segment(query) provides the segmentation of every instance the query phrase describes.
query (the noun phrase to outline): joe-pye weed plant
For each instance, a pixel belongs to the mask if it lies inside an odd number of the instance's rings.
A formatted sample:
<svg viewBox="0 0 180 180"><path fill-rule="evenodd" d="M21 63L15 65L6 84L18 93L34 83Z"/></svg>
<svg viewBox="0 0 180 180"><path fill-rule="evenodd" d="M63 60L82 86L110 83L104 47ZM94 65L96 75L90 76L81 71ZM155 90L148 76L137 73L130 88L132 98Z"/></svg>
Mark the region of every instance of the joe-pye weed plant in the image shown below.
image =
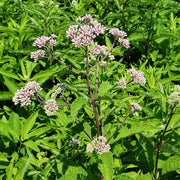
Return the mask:
<svg viewBox="0 0 180 180"><path fill-rule="evenodd" d="M68 132L72 139L69 143L69 147L75 146L77 156L77 162L87 171L76 175L76 178L85 179L90 178L110 180L114 178L117 179L124 178L120 174L122 170L115 174L113 168L117 166L113 163L113 152L115 149L116 144L123 136L121 133L121 129L123 125L130 131L132 130L127 126L133 126L135 121L139 115L137 111L142 111L143 108L138 104L141 100L140 96L134 95L125 90L129 87L127 86L135 84L139 86L144 86L146 83L146 79L142 71L138 71L133 68L129 69L117 82L112 82L108 76L104 77L107 71L106 70L112 62L112 57L111 53L116 46L117 42L121 44L123 48L130 48L130 43L125 37L127 36L126 32L122 31L117 28L113 28L109 30L91 17L91 15L87 15L77 19L77 25L72 25L67 32L67 38L71 39L73 45L81 50L82 55L85 59L81 60L81 64L78 68L68 64L56 56L54 49L57 36L53 34L50 37L44 36L39 37L32 45L42 48L30 54L35 63L44 58L50 65L54 63L59 63L76 73L76 77L80 79L80 81L86 83L85 87L80 87L78 91L74 92L74 89L60 82L43 97L41 93L42 89L37 82L33 81L26 83L25 87L17 91L13 99L14 104L26 107L31 105L32 101L36 101L45 106L43 108L47 116L51 117L55 116L59 117L62 108L70 120L71 118L72 123L68 124L69 132ZM180 100L178 99L178 103L176 100L172 106L169 119L164 129L156 151L157 152L156 156L154 178L157 179L159 154L163 138L166 132L168 125L171 120L175 109ZM107 31L114 39L114 40L110 49L104 45L99 45L97 41L99 36L105 35ZM67 98L64 94L65 90L72 91L73 101L69 102ZM143 131L143 127L139 128L137 124L133 131L134 132L129 132L129 135ZM64 179L68 178L69 174L62 173ZM77 130L76 126L82 128L82 130ZM149 174L147 178L153 178ZM177 99L179 97L179 93L177 93ZM172 94L170 98L175 97ZM121 98L121 93L123 97ZM85 134L82 133L83 130Z"/></svg>

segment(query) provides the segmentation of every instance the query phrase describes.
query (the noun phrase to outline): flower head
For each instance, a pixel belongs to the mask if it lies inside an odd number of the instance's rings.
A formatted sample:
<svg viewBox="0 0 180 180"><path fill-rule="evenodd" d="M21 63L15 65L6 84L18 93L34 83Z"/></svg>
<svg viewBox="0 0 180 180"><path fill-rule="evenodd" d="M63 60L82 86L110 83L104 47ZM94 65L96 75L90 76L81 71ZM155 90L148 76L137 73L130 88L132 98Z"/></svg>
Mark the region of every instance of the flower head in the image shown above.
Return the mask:
<svg viewBox="0 0 180 180"><path fill-rule="evenodd" d="M31 52L31 58L34 59L34 62L38 62L37 61L40 57L44 57L45 53L45 51L43 50L38 50L34 52Z"/></svg>
<svg viewBox="0 0 180 180"><path fill-rule="evenodd" d="M145 76L144 78L144 73L141 71L136 71L136 70L132 68L133 69L129 69L127 72L127 74L130 74L132 78L133 81L142 85L143 87L145 85L146 81Z"/></svg>
<svg viewBox="0 0 180 180"><path fill-rule="evenodd" d="M33 46L38 46L40 48L45 47L49 44L53 46L53 45L57 43L56 40L53 39L58 37L57 36L53 34L49 37L45 36L38 37L34 43L33 42Z"/></svg>
<svg viewBox="0 0 180 180"><path fill-rule="evenodd" d="M67 35L67 37L72 39L72 44L76 46L77 47L89 46L93 46L93 47L90 52L91 55L95 53L96 55L100 51L98 46L94 46L94 42L93 41L96 36L100 34L103 34L105 30L107 30L108 29L95 20L92 19L91 15L87 15L81 18L80 16L76 21L81 23L83 25L77 26L79 25L73 25L66 31Z"/></svg>
<svg viewBox="0 0 180 180"><path fill-rule="evenodd" d="M31 96L34 96L36 92L42 90L42 89L37 82L33 81L32 82L28 82L25 86L26 87L19 90L18 89L14 96L12 100L16 106L19 103L21 103L21 106L25 106L25 107L31 104Z"/></svg>
<svg viewBox="0 0 180 180"><path fill-rule="evenodd" d="M86 148L87 153L88 152L92 152L91 153L95 150L98 152L96 153L100 155L106 152L109 152L110 148L111 149L109 144L104 143L107 141L105 137L101 136L99 136L99 137L92 140L92 144L88 144Z"/></svg>
<svg viewBox="0 0 180 180"><path fill-rule="evenodd" d="M124 89L126 88L126 83L127 85L126 80L125 78L121 78L118 83L120 86L121 84L121 88Z"/></svg>
<svg viewBox="0 0 180 180"><path fill-rule="evenodd" d="M54 114L58 109L58 105L57 105L55 100L54 99L51 99L47 100L44 106L45 113L49 116L53 116Z"/></svg>
<svg viewBox="0 0 180 180"><path fill-rule="evenodd" d="M134 111L138 110L141 111L142 111L142 107L138 104L134 102L132 103L131 104L130 109L132 114L136 116L138 116L138 113Z"/></svg>
<svg viewBox="0 0 180 180"><path fill-rule="evenodd" d="M118 41L120 43L124 46L122 47L129 48L130 48L130 44L128 40L126 39L119 38Z"/></svg>
<svg viewBox="0 0 180 180"><path fill-rule="evenodd" d="M109 33L113 35L118 37L123 38L127 36L126 32L122 31L117 28L111 28L113 29L109 30Z"/></svg>

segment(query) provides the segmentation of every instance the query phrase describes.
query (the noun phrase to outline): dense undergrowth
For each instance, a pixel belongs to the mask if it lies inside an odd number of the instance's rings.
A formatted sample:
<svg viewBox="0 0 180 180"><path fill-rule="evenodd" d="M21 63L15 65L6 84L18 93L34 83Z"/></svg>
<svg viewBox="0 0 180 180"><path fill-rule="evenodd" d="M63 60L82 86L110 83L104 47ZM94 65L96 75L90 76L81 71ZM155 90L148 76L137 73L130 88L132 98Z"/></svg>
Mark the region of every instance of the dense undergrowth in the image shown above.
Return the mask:
<svg viewBox="0 0 180 180"><path fill-rule="evenodd" d="M13 180L25 179L29 180L46 179L70 179L139 180L143 179L148 180L156 179L163 180L175 180L180 178L180 110L179 106L180 98L180 2L173 0L82 0L45 1L33 0L0 0L0 99L1 103L0 110L0 179ZM107 46L105 54L95 55L89 55L89 46L75 47L67 36L70 27L79 23L76 19L91 13L91 17L109 30L94 38L98 44ZM25 107L20 104L15 105L12 100L16 93L30 82L36 81L43 90L34 93L31 98L32 103ZM31 53L41 49L32 45L37 38L43 36L50 37L53 33L56 37L56 43L52 46L42 48L45 52L45 57L40 57L36 63L31 57ZM101 154L87 152L87 144L93 145L92 140L99 137L105 137L107 141L105 146L109 145L111 149ZM113 43L115 38L112 33L107 32L113 28L117 28L127 33L126 39L130 42L130 48L124 48L120 42ZM44 107L50 99L55 99L59 109L51 116L47 116L48 107ZM143 72L147 83L136 83L135 76L126 72L130 69L136 69L136 72ZM134 102L139 104L142 108L137 117L132 110ZM119 81L123 77L128 82L126 88L122 88ZM58 94L52 96L58 88L62 88ZM103 58L109 50L110 54L100 63Z"/></svg>

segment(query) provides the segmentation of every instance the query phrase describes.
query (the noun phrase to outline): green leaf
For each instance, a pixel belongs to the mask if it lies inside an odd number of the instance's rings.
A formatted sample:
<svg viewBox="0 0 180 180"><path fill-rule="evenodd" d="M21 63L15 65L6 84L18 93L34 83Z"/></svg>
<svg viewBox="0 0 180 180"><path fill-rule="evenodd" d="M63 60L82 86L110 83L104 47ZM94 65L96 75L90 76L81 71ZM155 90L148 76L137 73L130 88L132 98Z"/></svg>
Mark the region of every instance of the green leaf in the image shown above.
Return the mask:
<svg viewBox="0 0 180 180"><path fill-rule="evenodd" d="M117 137L114 139L112 138L110 142L113 143L117 142L119 139L134 135L134 134L144 132L153 132L154 134L154 130L156 132L160 130L160 127L158 125L158 121L157 123L153 122L152 123L150 122L131 122L131 123L127 125L125 124L121 127L117 133Z"/></svg>
<svg viewBox="0 0 180 180"><path fill-rule="evenodd" d="M28 61L26 59L26 66L27 76L30 77L33 70L37 65L38 64L30 61Z"/></svg>
<svg viewBox="0 0 180 180"><path fill-rule="evenodd" d="M24 175L28 167L30 162L30 158L24 158L19 160L21 161L19 162L20 166L14 179L15 180L24 180Z"/></svg>
<svg viewBox="0 0 180 180"><path fill-rule="evenodd" d="M105 38L106 46L110 49L112 46L112 44L109 38L106 36Z"/></svg>
<svg viewBox="0 0 180 180"><path fill-rule="evenodd" d="M56 147L56 145L48 142L45 140L38 140L37 143L38 145L47 150L51 152L56 155L59 155L60 152L59 151Z"/></svg>
<svg viewBox="0 0 180 180"><path fill-rule="evenodd" d="M9 159L9 155L5 153L0 152L0 161L9 162L8 157Z"/></svg>
<svg viewBox="0 0 180 180"><path fill-rule="evenodd" d="M59 71L52 71L48 70L46 71L42 71L34 75L30 80L31 81L36 80L41 78L45 78L50 76L56 73L57 72Z"/></svg>
<svg viewBox="0 0 180 180"><path fill-rule="evenodd" d="M72 122L71 118L68 117L64 111L60 110L57 112L56 113L57 118L58 116L57 121L58 122L66 127L68 124Z"/></svg>
<svg viewBox="0 0 180 180"><path fill-rule="evenodd" d="M14 158L12 158L12 159L6 170L6 180L11 180L12 179L13 171Z"/></svg>
<svg viewBox="0 0 180 180"><path fill-rule="evenodd" d="M21 134L23 141L25 138L26 140L28 136L27 136L30 131L34 125L37 117L38 117L38 111L37 111L31 115L26 121L23 127L22 128Z"/></svg>
<svg viewBox="0 0 180 180"><path fill-rule="evenodd" d="M79 111L80 110L81 110L83 106L87 104L88 100L83 98L84 97L80 97L78 98L74 101L73 102L71 106L71 117L74 119L77 115Z"/></svg>
<svg viewBox="0 0 180 180"><path fill-rule="evenodd" d="M113 178L113 156L111 152L110 151L107 153L103 153L103 154L99 156L99 162L100 160L98 167L101 172L103 176L104 180L112 180Z"/></svg>
<svg viewBox="0 0 180 180"><path fill-rule="evenodd" d="M23 144L28 147L37 152L40 152L40 150L36 143L34 141L30 140L23 143Z"/></svg>
<svg viewBox="0 0 180 180"><path fill-rule="evenodd" d="M176 155L175 155L171 157L169 157L166 161L165 160L163 165L162 168L162 174L164 174L172 171L176 171L176 170L180 169L180 157Z"/></svg>
<svg viewBox="0 0 180 180"><path fill-rule="evenodd" d="M42 127L38 128L35 130L34 130L26 135L26 139L27 139L31 138L36 137L36 138L44 134L47 134L51 129L51 127L45 126L47 127Z"/></svg>
<svg viewBox="0 0 180 180"><path fill-rule="evenodd" d="M11 129L9 128L8 124L1 121L0 122L0 133L1 135L6 137L13 142L14 142L14 140L12 136L10 134Z"/></svg>
<svg viewBox="0 0 180 180"><path fill-rule="evenodd" d="M19 87L15 81L14 80L10 80L8 77L4 76L3 75L4 83L7 87L11 93L15 94L17 91L18 88L19 90Z"/></svg>
<svg viewBox="0 0 180 180"><path fill-rule="evenodd" d="M13 112L10 114L9 122L8 123L11 130L10 132L16 143L17 142L18 142L20 134L21 134L21 126L19 118L19 115Z"/></svg>
<svg viewBox="0 0 180 180"><path fill-rule="evenodd" d="M112 86L108 81L104 82L100 85L100 86L98 90L98 96L102 96L106 95L106 94L108 91L109 90L113 87Z"/></svg>
<svg viewBox="0 0 180 180"><path fill-rule="evenodd" d="M161 151L173 154L178 155L180 155L180 152L177 150L179 149L177 149L171 145L166 143L167 144L162 144L160 150Z"/></svg>
<svg viewBox="0 0 180 180"><path fill-rule="evenodd" d="M16 74L6 71L1 68L0 70L0 74L4 75L8 77L10 77L17 80L20 80L18 76Z"/></svg>
<svg viewBox="0 0 180 180"><path fill-rule="evenodd" d="M135 180L135 179L127 175L123 174L119 175L114 179L117 180Z"/></svg>
<svg viewBox="0 0 180 180"><path fill-rule="evenodd" d="M26 77L27 75L25 67L23 61L21 61L20 65L21 63L21 69L23 77Z"/></svg>
<svg viewBox="0 0 180 180"><path fill-rule="evenodd" d="M7 92L3 91L5 92L0 92L0 101L12 100L12 99L14 95L10 92Z"/></svg>
<svg viewBox="0 0 180 180"><path fill-rule="evenodd" d="M136 33L133 33L128 36L128 40L131 41L141 41L142 39L142 42L145 38L143 34L144 33L140 33L134 32Z"/></svg>

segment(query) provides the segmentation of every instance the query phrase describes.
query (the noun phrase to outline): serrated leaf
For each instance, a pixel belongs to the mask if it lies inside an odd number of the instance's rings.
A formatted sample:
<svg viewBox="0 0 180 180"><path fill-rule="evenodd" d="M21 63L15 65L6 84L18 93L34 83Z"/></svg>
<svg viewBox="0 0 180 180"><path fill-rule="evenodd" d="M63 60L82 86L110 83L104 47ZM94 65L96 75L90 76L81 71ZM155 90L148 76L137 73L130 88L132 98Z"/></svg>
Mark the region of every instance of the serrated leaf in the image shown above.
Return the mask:
<svg viewBox="0 0 180 180"><path fill-rule="evenodd" d="M146 39L145 38L143 34L144 33L135 33L137 32L133 33L128 36L128 40L131 41L138 41Z"/></svg>
<svg viewBox="0 0 180 180"><path fill-rule="evenodd" d="M164 160L164 165L162 167L162 174L168 173L169 172L174 171L178 169L180 169L180 157L176 155L171 157L169 157L165 162Z"/></svg>
<svg viewBox="0 0 180 180"><path fill-rule="evenodd" d="M180 152L177 150L179 149L177 149L171 145L166 143L167 144L162 144L160 150L161 151L173 154L178 155L180 155Z"/></svg>
<svg viewBox="0 0 180 180"><path fill-rule="evenodd" d="M119 175L114 179L117 180L135 180L135 179L127 175L123 174Z"/></svg>
<svg viewBox="0 0 180 180"><path fill-rule="evenodd" d="M59 155L60 152L59 151L55 146L55 144L50 143L44 140L38 140L37 143L38 145L45 149L50 151L51 152L56 155Z"/></svg>
<svg viewBox="0 0 180 180"><path fill-rule="evenodd" d="M107 94L108 90L109 90L113 87L112 86L108 81L104 82L100 85L100 86L98 90L98 96L103 96Z"/></svg>
<svg viewBox="0 0 180 180"><path fill-rule="evenodd" d="M0 74L4 75L8 77L10 77L17 80L20 80L18 76L16 74L6 71L1 68L0 70Z"/></svg>
<svg viewBox="0 0 180 180"><path fill-rule="evenodd" d="M38 117L38 111L37 111L31 115L26 121L23 127L22 128L21 135L23 139L27 139L28 136L27 136L30 131L34 125L37 117Z"/></svg>
<svg viewBox="0 0 180 180"><path fill-rule="evenodd" d="M80 97L78 98L74 101L73 102L71 106L71 116L73 120L77 115L79 111L80 110L81 110L83 106L87 104L88 100L83 98L84 97Z"/></svg>
<svg viewBox="0 0 180 180"><path fill-rule="evenodd" d="M11 93L15 94L17 91L18 88L19 90L19 87L15 81L14 80L10 80L8 77L4 76L3 75L4 83Z"/></svg>
<svg viewBox="0 0 180 180"><path fill-rule="evenodd" d="M59 71L52 71L48 70L46 71L42 71L34 75L30 80L31 81L36 80L42 78L46 78L56 73L57 72Z"/></svg>
<svg viewBox="0 0 180 180"><path fill-rule="evenodd" d="M101 172L103 176L103 179L106 180L112 180L113 178L113 156L111 152L110 151L107 153L103 153L103 154L99 156L100 162L98 166L98 167Z"/></svg>
<svg viewBox="0 0 180 180"><path fill-rule="evenodd" d="M20 166L14 179L15 180L23 180L24 179L24 175L28 167L30 162L30 158L26 159L28 158L24 158L20 160L22 162L20 164L22 165Z"/></svg>
<svg viewBox="0 0 180 180"><path fill-rule="evenodd" d="M6 180L11 180L12 178L13 172L14 158L12 158L12 159L6 170Z"/></svg>
<svg viewBox="0 0 180 180"><path fill-rule="evenodd" d="M23 144L28 147L37 152L40 152L40 150L36 143L34 141L30 140L23 143Z"/></svg>
<svg viewBox="0 0 180 180"><path fill-rule="evenodd" d="M38 128L31 132L26 135L27 140L28 139L34 137L39 137L41 135L45 134L51 130L51 127L47 127L49 126L45 127L42 127Z"/></svg>

